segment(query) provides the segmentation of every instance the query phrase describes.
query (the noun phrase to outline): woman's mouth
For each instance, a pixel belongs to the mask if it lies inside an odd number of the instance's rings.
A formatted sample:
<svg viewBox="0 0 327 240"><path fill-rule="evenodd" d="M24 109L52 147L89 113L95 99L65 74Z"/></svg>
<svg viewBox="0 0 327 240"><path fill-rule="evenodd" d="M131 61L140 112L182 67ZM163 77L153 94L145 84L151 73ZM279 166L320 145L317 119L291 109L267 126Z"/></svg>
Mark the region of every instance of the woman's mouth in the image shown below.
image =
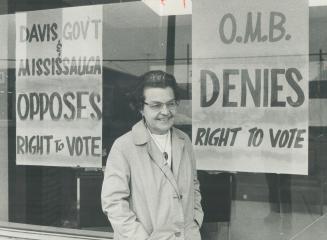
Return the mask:
<svg viewBox="0 0 327 240"><path fill-rule="evenodd" d="M164 118L158 118L157 120L161 121L162 122L167 122L173 117L166 117Z"/></svg>

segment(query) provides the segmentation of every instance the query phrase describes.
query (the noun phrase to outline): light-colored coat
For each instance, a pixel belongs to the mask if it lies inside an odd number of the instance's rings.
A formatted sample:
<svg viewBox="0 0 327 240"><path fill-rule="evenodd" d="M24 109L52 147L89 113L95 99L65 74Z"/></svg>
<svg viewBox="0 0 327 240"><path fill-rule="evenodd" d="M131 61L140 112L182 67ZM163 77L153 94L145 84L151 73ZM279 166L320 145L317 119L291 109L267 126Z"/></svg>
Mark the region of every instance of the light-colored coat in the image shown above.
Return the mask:
<svg viewBox="0 0 327 240"><path fill-rule="evenodd" d="M176 128L172 128L172 165L173 171L171 171L162 154L150 136L142 121L135 125L131 131L117 139L113 145L108 157L102 189L102 207L114 230L114 240L141 240L145 239L158 240L171 240L175 239L200 240L199 226L202 224L203 214L200 202L201 198L196 171L196 166L191 143L187 135Z"/></svg>

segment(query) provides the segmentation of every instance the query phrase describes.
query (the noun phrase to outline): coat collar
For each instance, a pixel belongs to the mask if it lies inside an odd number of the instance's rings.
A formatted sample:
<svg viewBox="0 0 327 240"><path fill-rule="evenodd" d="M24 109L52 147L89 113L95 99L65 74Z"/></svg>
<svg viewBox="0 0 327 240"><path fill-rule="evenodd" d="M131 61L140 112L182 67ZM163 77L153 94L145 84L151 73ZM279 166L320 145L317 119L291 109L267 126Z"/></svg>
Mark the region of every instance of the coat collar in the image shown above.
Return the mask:
<svg viewBox="0 0 327 240"><path fill-rule="evenodd" d="M143 120L141 120L133 126L132 131L133 141L135 145L143 145L147 143L151 140L151 137L148 132L145 125L144 124ZM176 137L180 139L184 139L184 137L180 131L180 130L177 129L173 127L172 130L172 139L174 139Z"/></svg>

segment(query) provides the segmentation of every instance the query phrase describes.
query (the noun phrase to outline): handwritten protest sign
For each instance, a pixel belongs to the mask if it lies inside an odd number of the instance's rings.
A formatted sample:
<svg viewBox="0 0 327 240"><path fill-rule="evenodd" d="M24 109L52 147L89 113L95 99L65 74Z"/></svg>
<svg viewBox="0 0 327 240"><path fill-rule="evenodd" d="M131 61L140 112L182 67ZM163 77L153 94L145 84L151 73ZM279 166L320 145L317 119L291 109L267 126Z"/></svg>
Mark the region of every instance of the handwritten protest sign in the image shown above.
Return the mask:
<svg viewBox="0 0 327 240"><path fill-rule="evenodd" d="M36 11L16 14L16 155L17 164L31 165L60 166L101 167L102 163L101 157L102 149L102 6L94 6Z"/></svg>
<svg viewBox="0 0 327 240"><path fill-rule="evenodd" d="M240 0L220 1L211 0L207 1L198 1L193 1L192 37L193 47L192 92L192 110L193 142L199 169L233 171L286 173L295 174L307 174L308 168L308 2L304 0L299 1L291 0L277 2L269 0L260 0L244 1Z"/></svg>

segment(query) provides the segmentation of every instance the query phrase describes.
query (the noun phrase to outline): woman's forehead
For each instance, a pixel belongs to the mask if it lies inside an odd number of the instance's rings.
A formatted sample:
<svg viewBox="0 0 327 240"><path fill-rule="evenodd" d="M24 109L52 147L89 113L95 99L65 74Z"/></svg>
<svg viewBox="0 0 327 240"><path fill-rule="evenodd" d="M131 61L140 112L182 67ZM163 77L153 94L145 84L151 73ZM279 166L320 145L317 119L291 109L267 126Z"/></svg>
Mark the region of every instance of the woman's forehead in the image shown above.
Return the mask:
<svg viewBox="0 0 327 240"><path fill-rule="evenodd" d="M161 88L159 87L146 87L144 90L144 96L145 100L150 101L166 102L167 101L172 100L175 98L173 89L170 87Z"/></svg>

